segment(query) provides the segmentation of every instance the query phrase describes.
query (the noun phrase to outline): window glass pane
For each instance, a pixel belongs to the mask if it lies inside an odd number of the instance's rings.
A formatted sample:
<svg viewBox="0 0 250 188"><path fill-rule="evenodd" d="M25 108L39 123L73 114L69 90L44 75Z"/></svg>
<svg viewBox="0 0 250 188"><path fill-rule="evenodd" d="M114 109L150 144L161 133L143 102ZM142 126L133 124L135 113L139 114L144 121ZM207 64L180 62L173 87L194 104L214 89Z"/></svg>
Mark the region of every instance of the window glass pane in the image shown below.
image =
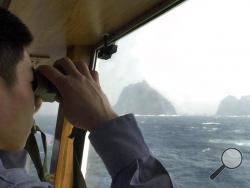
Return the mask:
<svg viewBox="0 0 250 188"><path fill-rule="evenodd" d="M40 128L46 135L47 146L48 162L48 169L49 169L51 161L53 145L54 141L54 136L56 125L58 109L58 103L54 102L55 103L43 103L40 109L37 113L34 118L36 123ZM28 158L27 161L26 168L29 173L33 176L37 176L36 170L30 158ZM36 135L36 137L40 152L40 155L43 161L44 155L44 151L42 145L41 137L39 131Z"/></svg>
<svg viewBox="0 0 250 188"><path fill-rule="evenodd" d="M205 187L209 188L216 187L231 188L240 187L249 188L250 180L249 172L250 164L250 142L249 138L250 132L250 88L248 83L250 79L249 69L250 65L250 28L248 24L250 1L246 0L239 1L231 0L193 0L185 3L164 15L130 35L118 41L118 52L108 61L99 60L97 65L100 76L102 88L107 95L113 107L119 114L134 113L148 145L155 157L159 159L170 173L179 188ZM106 187L110 186L105 168L92 149L90 149L86 176L88 185L92 187ZM220 160L222 152L228 148L237 148L243 153L243 161L240 167L236 169L226 169L213 180L208 179L211 174L222 165Z"/></svg>

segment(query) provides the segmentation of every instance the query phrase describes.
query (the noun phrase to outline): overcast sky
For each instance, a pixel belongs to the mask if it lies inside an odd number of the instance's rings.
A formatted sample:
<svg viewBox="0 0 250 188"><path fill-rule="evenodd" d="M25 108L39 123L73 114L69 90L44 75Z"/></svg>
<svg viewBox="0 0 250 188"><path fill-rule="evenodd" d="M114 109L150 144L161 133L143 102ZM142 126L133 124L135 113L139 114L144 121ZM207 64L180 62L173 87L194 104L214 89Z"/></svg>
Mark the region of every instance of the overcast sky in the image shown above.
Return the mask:
<svg viewBox="0 0 250 188"><path fill-rule="evenodd" d="M118 46L118 51L108 62L98 61L98 69L100 73L102 86L112 103L115 104L119 95L124 87L130 84L145 80L173 103L178 113L182 114L197 115L209 115L215 113L219 102L223 98L228 95L233 95L237 97L244 95L250 95L250 76L249 72L250 64L250 28L249 24L250 12L250 0L189 0L133 33L117 42ZM57 106L53 105L44 106L40 113L45 114L50 114L56 111Z"/></svg>
<svg viewBox="0 0 250 188"><path fill-rule="evenodd" d="M150 85L158 90L174 104L178 112L182 114L212 114L216 112L219 101L227 95L233 95L237 97L244 95L250 95L250 75L249 70L250 66L250 28L249 24L250 12L250 0L190 0L175 8L151 23L124 38L118 42L118 53L114 55L110 62L100 62L99 70L101 75L103 88L114 105L122 89L122 88L129 84L144 80L148 81Z"/></svg>

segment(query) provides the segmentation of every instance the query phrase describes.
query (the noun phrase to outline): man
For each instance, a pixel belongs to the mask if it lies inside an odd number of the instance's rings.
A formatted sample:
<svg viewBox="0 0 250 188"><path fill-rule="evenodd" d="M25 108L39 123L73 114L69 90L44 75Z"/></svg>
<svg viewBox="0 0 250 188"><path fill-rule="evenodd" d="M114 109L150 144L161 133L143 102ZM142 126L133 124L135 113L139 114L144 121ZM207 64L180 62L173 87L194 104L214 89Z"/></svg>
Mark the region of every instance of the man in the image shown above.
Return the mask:
<svg viewBox="0 0 250 188"><path fill-rule="evenodd" d="M79 128L90 131L90 140L95 149L102 159L105 164L108 171L112 178L112 187L116 188L129 187L151 188L172 187L172 184L169 175L160 162L153 157L150 152L144 141L141 133L132 114L119 117L112 109L106 97L103 93L100 86L97 72L90 73L86 64L82 62L73 63L69 58L63 58L57 62L64 71L64 75L56 68L48 66L41 66L38 70L53 83L60 93L60 101L66 118L74 125ZM40 105L40 99L34 96L32 85L33 78L31 61L26 49L32 41L32 36L24 24L16 17L6 10L0 8L0 99L1 101L0 112L0 188L8 187L25 188L37 187L42 188L53 186L45 182L41 182L27 175L24 169L26 151L23 150L32 125L33 115Z"/></svg>

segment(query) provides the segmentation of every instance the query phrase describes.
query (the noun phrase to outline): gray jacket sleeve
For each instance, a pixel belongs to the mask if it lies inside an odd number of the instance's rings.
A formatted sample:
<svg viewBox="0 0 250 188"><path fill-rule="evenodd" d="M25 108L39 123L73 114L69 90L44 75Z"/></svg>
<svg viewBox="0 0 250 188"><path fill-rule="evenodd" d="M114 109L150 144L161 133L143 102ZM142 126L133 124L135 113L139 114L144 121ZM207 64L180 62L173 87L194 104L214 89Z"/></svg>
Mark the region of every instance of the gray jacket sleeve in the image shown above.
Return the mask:
<svg viewBox="0 0 250 188"><path fill-rule="evenodd" d="M92 144L96 151L102 159L112 179L112 188L130 188L134 187L141 188L172 188L173 186L169 174L159 161L152 156L144 140L141 132L138 127L135 119L132 114L127 114L129 115L122 116L110 121L105 123L89 135L89 138Z"/></svg>

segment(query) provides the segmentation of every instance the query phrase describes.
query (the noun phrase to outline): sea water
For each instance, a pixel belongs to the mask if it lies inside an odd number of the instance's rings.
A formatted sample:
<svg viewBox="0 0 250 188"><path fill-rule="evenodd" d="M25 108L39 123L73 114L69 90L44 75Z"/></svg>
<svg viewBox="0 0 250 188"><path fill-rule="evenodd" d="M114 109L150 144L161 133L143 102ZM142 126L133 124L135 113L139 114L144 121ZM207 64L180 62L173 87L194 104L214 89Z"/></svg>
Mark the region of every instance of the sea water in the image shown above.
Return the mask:
<svg viewBox="0 0 250 188"><path fill-rule="evenodd" d="M173 180L179 188L250 188L250 117L239 117L235 116L213 117L189 116L136 116L137 122L152 153L164 166L170 174ZM101 161L92 148L90 148L86 179L87 183L90 188L103 188L110 187L111 180ZM234 170L226 169L212 181L209 177L214 171L222 165L220 158L223 151L228 148L238 148L242 153L243 157L243 161L240 167Z"/></svg>

